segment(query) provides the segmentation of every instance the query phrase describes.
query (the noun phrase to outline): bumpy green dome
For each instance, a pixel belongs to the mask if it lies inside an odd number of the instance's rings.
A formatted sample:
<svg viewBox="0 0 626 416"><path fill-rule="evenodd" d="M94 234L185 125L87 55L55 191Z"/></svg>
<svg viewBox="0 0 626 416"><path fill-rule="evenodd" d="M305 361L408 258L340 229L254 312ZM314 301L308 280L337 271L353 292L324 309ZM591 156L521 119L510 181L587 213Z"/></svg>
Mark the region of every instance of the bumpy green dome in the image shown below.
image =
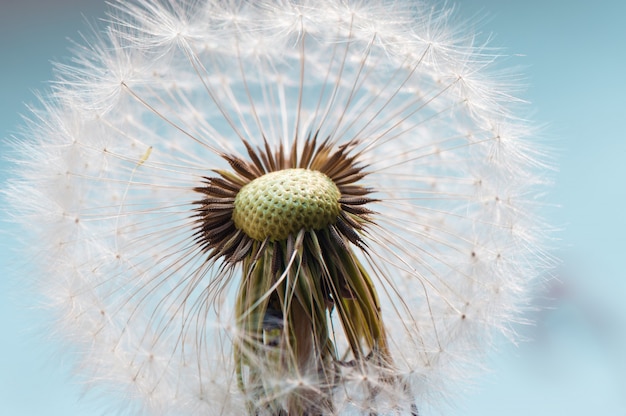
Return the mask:
<svg viewBox="0 0 626 416"><path fill-rule="evenodd" d="M306 169L287 169L263 175L243 187L236 196L232 218L237 228L242 230L251 238L261 241L268 237L273 241L286 239L289 234L295 234L302 229L317 230L334 223L340 211L339 199L340 191L332 180L322 172Z"/></svg>

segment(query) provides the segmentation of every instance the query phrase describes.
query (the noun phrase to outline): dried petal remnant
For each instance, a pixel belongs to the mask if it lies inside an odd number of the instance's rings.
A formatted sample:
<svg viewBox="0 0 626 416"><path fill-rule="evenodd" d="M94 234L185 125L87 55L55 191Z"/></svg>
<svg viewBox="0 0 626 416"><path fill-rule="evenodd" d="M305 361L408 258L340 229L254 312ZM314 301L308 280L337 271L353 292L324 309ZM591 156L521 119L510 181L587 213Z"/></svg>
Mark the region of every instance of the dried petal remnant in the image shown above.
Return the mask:
<svg viewBox="0 0 626 416"><path fill-rule="evenodd" d="M339 190L332 180L319 171L304 169L287 169L269 173L254 180L242 188L235 199L233 215L233 220L237 228L242 230L253 239L261 241L267 238L273 241L284 240L290 235L295 235L300 229L311 230L319 230L335 222L336 218L340 211L339 199L341 195Z"/></svg>

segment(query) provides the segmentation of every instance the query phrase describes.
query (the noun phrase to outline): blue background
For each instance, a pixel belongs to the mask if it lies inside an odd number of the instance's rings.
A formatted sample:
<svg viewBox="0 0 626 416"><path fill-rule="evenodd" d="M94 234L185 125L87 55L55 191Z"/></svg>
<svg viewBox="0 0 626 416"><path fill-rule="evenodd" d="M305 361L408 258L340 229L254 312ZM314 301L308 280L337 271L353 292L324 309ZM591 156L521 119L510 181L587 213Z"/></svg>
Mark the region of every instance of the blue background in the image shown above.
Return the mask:
<svg viewBox="0 0 626 416"><path fill-rule="evenodd" d="M524 96L534 104L536 122L544 124L543 137L558 150L556 183L547 201L561 207L548 210L549 221L562 229L557 235L556 254L563 261L556 271L559 281L553 280L536 303L544 308L533 316L537 325L520 331L534 341L505 347L491 357L492 372L476 381L450 416L531 415L583 415L626 416L626 216L626 23L626 2L614 1L469 0L459 3L460 17L478 18L477 27L486 34L495 33L494 45L505 46L510 65L521 65L529 86ZM11 224L0 224L0 415L100 415L104 411L92 402L80 400L82 389L70 378L70 366L36 333L37 314L26 307L29 301L20 266L11 255ZM51 78L51 60L67 57L68 38L79 39L78 30L88 33L82 13L92 20L103 15L105 7L103 0L3 0L0 7L0 138L12 135L20 125L20 113L26 114L24 103L35 102L32 90L43 89ZM3 183L8 174L3 163L0 178ZM6 152L6 143L1 141L0 151Z"/></svg>

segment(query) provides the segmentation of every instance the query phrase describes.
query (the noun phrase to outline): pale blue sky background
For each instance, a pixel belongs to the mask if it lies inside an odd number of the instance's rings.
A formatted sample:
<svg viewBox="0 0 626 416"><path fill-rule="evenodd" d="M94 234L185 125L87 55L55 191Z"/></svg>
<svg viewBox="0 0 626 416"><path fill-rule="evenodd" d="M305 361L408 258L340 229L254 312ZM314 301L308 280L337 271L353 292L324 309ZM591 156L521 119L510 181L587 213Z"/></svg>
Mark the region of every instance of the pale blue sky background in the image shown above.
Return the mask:
<svg viewBox="0 0 626 416"><path fill-rule="evenodd" d="M492 361L493 372L477 382L475 388L450 416L523 416L582 415L626 416L626 179L626 1L467 0L460 2L460 16L489 16L481 21L481 30L495 33L495 45L506 46L507 53L523 55L510 58L510 65L524 65L529 85L525 98L533 102L537 121L547 126L544 134L561 153L556 157L560 168L549 202L561 205L561 209L550 211L550 221L563 228L557 243L563 264L556 272L563 283L551 285L552 301L537 301L548 308L535 316L538 325L523 332L536 341L503 349ZM11 245L10 226L0 222L0 415L92 416L106 414L92 403L80 401L81 389L69 378L69 366L32 332L36 314L20 305L27 303L13 255L8 251ZM86 29L81 13L92 19L103 16L103 0L3 0L0 4L0 140L16 131L25 102L34 102L32 90L44 88L52 73L49 61L67 56L68 37L78 39L78 30ZM1 162L0 181L6 180L6 165Z"/></svg>

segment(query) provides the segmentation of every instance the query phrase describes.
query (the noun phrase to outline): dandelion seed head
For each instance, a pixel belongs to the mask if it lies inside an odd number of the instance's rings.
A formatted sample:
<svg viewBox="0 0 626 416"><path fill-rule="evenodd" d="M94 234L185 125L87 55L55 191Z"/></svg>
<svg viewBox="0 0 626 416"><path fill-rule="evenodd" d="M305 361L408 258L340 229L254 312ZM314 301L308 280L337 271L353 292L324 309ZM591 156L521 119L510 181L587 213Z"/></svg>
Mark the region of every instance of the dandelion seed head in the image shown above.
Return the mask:
<svg viewBox="0 0 626 416"><path fill-rule="evenodd" d="M37 259L37 272L52 322L52 331L76 352L77 371L95 391L113 394L131 414L412 414L447 402L459 385L476 371L498 333L514 338L513 322L519 320L533 280L552 264L544 248L547 227L537 217L548 164L516 93L516 77L495 70L499 54L455 23L452 12L419 2L311 0L239 1L138 1L113 3L104 28L74 47L72 60L58 65L51 92L34 111L14 149L15 175L2 193L30 243L23 249Z"/></svg>

